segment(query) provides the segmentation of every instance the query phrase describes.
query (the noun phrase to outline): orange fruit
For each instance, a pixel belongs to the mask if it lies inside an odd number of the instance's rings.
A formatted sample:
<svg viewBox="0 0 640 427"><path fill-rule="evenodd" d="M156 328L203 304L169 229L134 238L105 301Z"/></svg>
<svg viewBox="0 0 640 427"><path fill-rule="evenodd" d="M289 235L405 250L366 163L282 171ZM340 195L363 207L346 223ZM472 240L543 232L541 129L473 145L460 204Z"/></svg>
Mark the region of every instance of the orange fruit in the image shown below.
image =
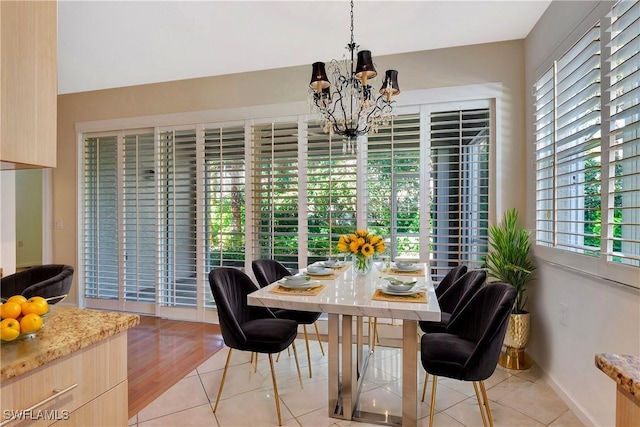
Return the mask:
<svg viewBox="0 0 640 427"><path fill-rule="evenodd" d="M15 302L19 304L21 304L27 301L27 298L22 295L14 295L7 299L7 302Z"/></svg>
<svg viewBox="0 0 640 427"><path fill-rule="evenodd" d="M23 302L25 303L20 304L21 308L21 312L23 316L27 314L35 313L34 311L35 307L34 305L28 302Z"/></svg>
<svg viewBox="0 0 640 427"><path fill-rule="evenodd" d="M46 314L49 310L48 302L43 297L35 296L27 300L28 303L32 304L32 310L35 314L42 315ZM26 315L27 313L22 312Z"/></svg>
<svg viewBox="0 0 640 427"><path fill-rule="evenodd" d="M41 329L43 322L42 318L38 314L32 313L24 316L20 322L21 332L25 334L32 333L36 332Z"/></svg>
<svg viewBox="0 0 640 427"><path fill-rule="evenodd" d="M0 328L0 339L3 341L12 341L16 339L20 334L20 332L12 328Z"/></svg>
<svg viewBox="0 0 640 427"><path fill-rule="evenodd" d="M20 324L18 320L9 318L5 319L0 322L0 328L11 328L16 330L20 333Z"/></svg>
<svg viewBox="0 0 640 427"><path fill-rule="evenodd" d="M10 318L15 319L20 316L22 311L21 306L16 302L12 301L8 301L0 306L0 316L4 319L8 319Z"/></svg>
<svg viewBox="0 0 640 427"><path fill-rule="evenodd" d="M3 341L12 341L16 339L20 334L20 326L19 322L15 319L8 318L0 322L0 339Z"/></svg>

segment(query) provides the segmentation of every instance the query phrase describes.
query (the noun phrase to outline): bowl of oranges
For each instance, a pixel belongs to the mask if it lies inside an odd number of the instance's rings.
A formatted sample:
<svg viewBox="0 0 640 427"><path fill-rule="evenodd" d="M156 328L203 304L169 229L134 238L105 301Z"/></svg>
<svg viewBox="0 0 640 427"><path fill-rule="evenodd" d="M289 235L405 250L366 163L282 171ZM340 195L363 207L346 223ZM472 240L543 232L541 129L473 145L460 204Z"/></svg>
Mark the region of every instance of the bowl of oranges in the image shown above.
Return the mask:
<svg viewBox="0 0 640 427"><path fill-rule="evenodd" d="M39 331L44 325L44 318L48 314L50 309L47 299L37 296L32 297L28 299L21 295L15 295L2 302L0 306L0 316L2 319L0 322L0 343L4 344L35 336L35 333Z"/></svg>

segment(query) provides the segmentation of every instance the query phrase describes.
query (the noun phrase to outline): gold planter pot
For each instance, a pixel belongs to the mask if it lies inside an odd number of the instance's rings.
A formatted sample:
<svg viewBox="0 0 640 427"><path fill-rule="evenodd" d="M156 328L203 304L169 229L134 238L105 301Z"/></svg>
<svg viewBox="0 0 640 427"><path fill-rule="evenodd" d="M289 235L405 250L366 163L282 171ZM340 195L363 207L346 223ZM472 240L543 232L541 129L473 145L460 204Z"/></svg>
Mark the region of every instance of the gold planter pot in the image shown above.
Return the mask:
<svg viewBox="0 0 640 427"><path fill-rule="evenodd" d="M521 370L528 369L531 365L531 361L525 353L525 349L529 339L530 331L530 313L525 313L521 314L511 314L504 342L506 349L501 355L499 359L499 364L504 367L510 369Z"/></svg>

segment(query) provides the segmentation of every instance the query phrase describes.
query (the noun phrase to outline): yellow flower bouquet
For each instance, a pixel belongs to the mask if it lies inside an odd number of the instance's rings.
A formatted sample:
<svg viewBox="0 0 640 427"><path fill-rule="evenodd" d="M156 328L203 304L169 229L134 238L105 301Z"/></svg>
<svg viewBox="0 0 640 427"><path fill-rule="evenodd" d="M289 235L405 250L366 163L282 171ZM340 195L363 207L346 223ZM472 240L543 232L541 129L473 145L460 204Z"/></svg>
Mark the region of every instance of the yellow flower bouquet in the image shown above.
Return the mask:
<svg viewBox="0 0 640 427"><path fill-rule="evenodd" d="M372 256L376 253L382 253L385 249L385 245L383 239L366 231L361 229L352 234L342 235L339 239L337 246L338 251L343 253L347 252L352 254L354 258L354 267L357 273L364 274L371 270Z"/></svg>

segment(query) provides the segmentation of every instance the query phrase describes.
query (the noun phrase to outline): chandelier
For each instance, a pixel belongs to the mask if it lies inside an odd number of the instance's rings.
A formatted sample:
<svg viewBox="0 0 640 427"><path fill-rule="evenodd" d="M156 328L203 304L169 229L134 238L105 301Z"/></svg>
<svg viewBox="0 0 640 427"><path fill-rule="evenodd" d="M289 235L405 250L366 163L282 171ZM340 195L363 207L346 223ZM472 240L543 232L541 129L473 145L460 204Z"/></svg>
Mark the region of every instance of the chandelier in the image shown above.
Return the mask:
<svg viewBox="0 0 640 427"><path fill-rule="evenodd" d="M309 94L310 102L320 117L319 121L324 132L333 135L343 136L343 153L355 153L357 137L375 131L378 125L386 123L394 113L395 102L391 97L400 93L397 77L397 70L387 70L378 96L374 99L373 87L368 84L370 80L377 77L370 50L359 50L359 46L354 43L353 26L354 19L353 10L354 2L352 0L350 16L350 42L346 47L349 55L340 61L332 60L329 65L330 80L325 69L325 62L313 62ZM354 57L357 53L357 61L354 69Z"/></svg>

